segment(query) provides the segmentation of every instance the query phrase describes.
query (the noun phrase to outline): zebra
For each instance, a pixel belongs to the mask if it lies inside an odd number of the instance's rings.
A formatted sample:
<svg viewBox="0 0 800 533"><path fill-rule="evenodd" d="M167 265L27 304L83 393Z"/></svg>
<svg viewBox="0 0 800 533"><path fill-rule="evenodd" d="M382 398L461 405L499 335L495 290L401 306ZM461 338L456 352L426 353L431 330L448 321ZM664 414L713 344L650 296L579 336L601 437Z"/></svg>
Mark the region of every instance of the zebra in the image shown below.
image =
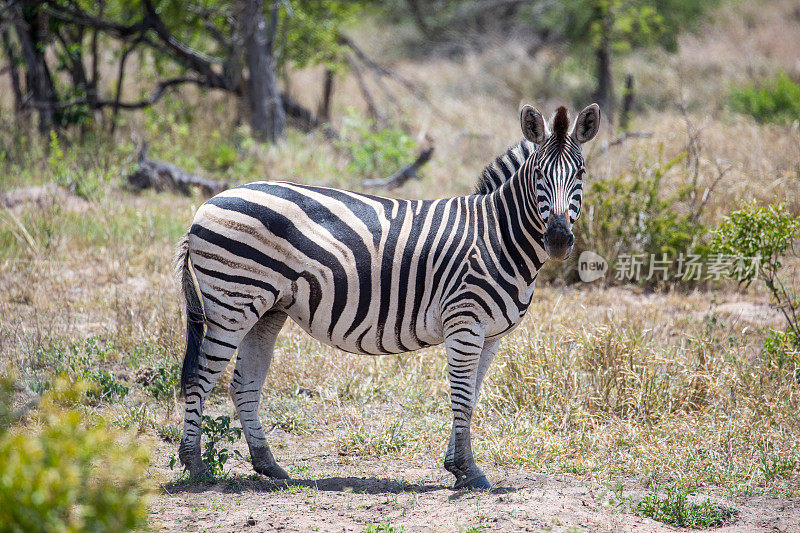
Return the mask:
<svg viewBox="0 0 800 533"><path fill-rule="evenodd" d="M324 187L267 181L255 182L224 191L201 205L179 246L177 266L187 310L187 343L181 375L181 393L186 401L179 457L194 478L209 475L201 456L200 440L203 402L235 353L236 359L230 390L256 472L277 479L290 477L275 461L258 416L259 401L279 331L289 316L315 339L348 352L376 355L401 353L445 343L453 421L443 467L455 476L454 489L491 489L491 485L475 461L471 445L471 419L485 374L503 338L520 323L530 305L537 273L547 259L564 260L572 251L574 240L571 228L580 213L585 169L581 149L599 130L600 108L594 103L581 110L571 128L567 110L559 106L549 125L534 106L522 106L520 118L524 140L486 167L475 195L435 200L391 199Z"/></svg>

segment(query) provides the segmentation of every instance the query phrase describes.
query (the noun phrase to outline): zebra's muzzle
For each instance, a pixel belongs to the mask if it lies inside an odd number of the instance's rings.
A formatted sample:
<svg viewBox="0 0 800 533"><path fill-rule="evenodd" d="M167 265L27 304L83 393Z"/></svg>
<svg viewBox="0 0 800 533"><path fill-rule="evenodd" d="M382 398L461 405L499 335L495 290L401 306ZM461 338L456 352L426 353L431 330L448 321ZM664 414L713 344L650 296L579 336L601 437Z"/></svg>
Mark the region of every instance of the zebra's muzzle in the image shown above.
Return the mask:
<svg viewBox="0 0 800 533"><path fill-rule="evenodd" d="M570 254L574 244L574 236L569 227L568 227L566 214L553 214L549 217L546 230L544 236L544 244L545 250L552 259L559 260L565 260Z"/></svg>

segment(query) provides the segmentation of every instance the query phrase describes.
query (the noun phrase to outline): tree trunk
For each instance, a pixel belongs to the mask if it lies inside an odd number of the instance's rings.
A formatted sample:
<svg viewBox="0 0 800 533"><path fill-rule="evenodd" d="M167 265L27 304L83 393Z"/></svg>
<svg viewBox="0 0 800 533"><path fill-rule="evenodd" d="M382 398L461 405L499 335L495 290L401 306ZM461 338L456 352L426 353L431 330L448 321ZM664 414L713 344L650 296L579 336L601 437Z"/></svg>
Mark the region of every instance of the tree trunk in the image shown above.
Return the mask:
<svg viewBox="0 0 800 533"><path fill-rule="evenodd" d="M31 93L33 104L39 114L39 132L45 136L49 133L55 121L55 106L57 99L54 86L44 54L45 42L42 34L47 25L42 11L37 6L29 11L29 18L23 18L23 13L21 9L14 8L13 22L26 66L26 83L28 92Z"/></svg>
<svg viewBox="0 0 800 533"><path fill-rule="evenodd" d="M628 73L625 82L625 87L622 98L622 102L619 119L619 127L622 131L627 130L634 99L634 80L632 74Z"/></svg>
<svg viewBox="0 0 800 533"><path fill-rule="evenodd" d="M249 120L253 133L257 138L274 142L284 136L286 118L275 73L275 61L273 55L273 45L278 16L279 1L275 1L273 5L270 25L268 27L263 10L263 0L236 0L238 23L244 48L245 64L249 72L245 87L245 96L249 110Z"/></svg>
<svg viewBox="0 0 800 533"><path fill-rule="evenodd" d="M330 118L330 103L333 91L334 75L335 77L334 71L330 69L326 69L324 82L322 99L319 106L317 114L320 121L325 122L329 122Z"/></svg>
<svg viewBox="0 0 800 533"><path fill-rule="evenodd" d="M10 37L8 29L3 25L0 29L0 33L5 51L9 61L9 73L11 80L11 85L14 98L14 113L15 119L18 125L22 123L23 97L20 80L18 66L18 59L12 43Z"/></svg>
<svg viewBox="0 0 800 533"><path fill-rule="evenodd" d="M430 29L426 22L421 10L418 0L406 0L413 19L424 36L430 38L431 34Z"/></svg>
<svg viewBox="0 0 800 533"><path fill-rule="evenodd" d="M594 96L596 101L600 106L607 117L613 117L615 106L611 65L611 34L613 22L613 16L608 10L608 8L598 7L598 14L602 27L602 34L599 46L596 50L597 70L598 85Z"/></svg>

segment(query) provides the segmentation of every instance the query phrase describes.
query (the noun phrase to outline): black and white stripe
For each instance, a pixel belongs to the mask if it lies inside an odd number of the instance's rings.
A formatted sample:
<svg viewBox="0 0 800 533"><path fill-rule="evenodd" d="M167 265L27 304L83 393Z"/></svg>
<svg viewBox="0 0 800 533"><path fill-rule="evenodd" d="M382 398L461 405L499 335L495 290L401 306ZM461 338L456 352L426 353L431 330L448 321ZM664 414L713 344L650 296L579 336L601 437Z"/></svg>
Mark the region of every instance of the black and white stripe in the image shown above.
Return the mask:
<svg viewBox="0 0 800 533"><path fill-rule="evenodd" d="M255 470L273 477L288 477L272 457L257 414L261 388L269 367L276 337L288 315L315 339L346 351L376 355L410 351L444 342L446 346L454 421L444 466L456 476L456 487L485 488L490 486L471 455L470 421L483 378L503 336L519 324L530 303L535 277L547 257L542 240L548 216L541 211L546 203L548 213L577 194L576 217L580 209L580 187L574 188L574 174L583 169L579 142L551 143L555 135L536 146L528 139L501 156L484 171L478 195L437 200L408 200L390 199L328 188L280 182L257 182L225 191L201 206L182 244L180 267L187 303L188 339L181 384L187 401L180 457L194 476L206 472L200 457L200 425L203 402L235 352L237 359L230 390L248 443Z"/></svg>

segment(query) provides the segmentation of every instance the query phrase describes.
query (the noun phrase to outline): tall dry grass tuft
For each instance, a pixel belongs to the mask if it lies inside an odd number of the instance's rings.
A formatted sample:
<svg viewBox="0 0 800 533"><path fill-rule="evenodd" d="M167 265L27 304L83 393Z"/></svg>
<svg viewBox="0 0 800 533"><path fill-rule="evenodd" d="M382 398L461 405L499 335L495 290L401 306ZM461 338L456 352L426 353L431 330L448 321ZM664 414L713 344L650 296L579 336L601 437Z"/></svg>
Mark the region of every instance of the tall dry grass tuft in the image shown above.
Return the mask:
<svg viewBox="0 0 800 533"><path fill-rule="evenodd" d="M492 402L515 410L532 409L541 412L590 419L606 417L652 422L678 411L693 411L704 407L708 394L711 364L700 345L705 341L689 338L689 345L682 358L668 355L664 347L659 347L640 332L623 329L611 323L598 325L579 332L541 332L507 348L500 363L498 374L494 379Z"/></svg>

